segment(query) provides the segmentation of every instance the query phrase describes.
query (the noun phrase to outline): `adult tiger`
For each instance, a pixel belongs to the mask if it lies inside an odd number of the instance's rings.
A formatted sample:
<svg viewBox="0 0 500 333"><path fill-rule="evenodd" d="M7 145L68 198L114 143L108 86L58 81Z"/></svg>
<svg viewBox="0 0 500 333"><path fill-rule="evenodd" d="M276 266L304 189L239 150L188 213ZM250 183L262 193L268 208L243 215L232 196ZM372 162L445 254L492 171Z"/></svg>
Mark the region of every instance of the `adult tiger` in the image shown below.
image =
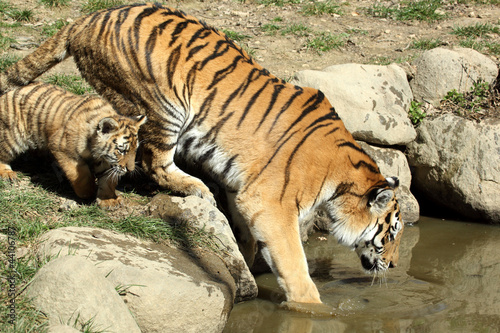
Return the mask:
<svg viewBox="0 0 500 333"><path fill-rule="evenodd" d="M0 90L27 83L67 57L72 55L84 78L119 110L129 115L146 114L148 119L141 132L144 152L143 166L160 185L184 195L196 195L215 203L214 197L200 180L181 171L174 162L174 155L207 172L225 188L233 221L248 232L242 239L242 251L251 266L257 243L285 292L288 301L312 303L320 303L320 295L309 275L305 256L299 236L299 221L316 209L325 209L332 221L331 230L343 244L356 248L365 269L374 272L382 271L397 263L399 241L403 226L399 219L399 209L394 193L398 179L382 177L376 164L356 143L325 96L318 90L295 86L275 77L255 62L248 54L222 33L191 16L177 10L155 4L140 4L123 6L90 14L63 28L34 52L8 69L0 79Z"/></svg>

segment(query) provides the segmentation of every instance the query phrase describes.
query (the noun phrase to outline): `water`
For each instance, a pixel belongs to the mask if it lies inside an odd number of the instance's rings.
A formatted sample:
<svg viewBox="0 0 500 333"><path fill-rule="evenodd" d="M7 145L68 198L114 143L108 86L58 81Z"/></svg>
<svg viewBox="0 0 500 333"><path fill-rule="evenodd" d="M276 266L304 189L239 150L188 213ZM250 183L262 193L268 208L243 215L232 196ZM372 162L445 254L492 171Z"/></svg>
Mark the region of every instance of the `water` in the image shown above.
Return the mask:
<svg viewBox="0 0 500 333"><path fill-rule="evenodd" d="M500 227L427 218L422 217L417 226L406 226L401 245L399 266L389 271L385 277L373 278L364 274L356 254L343 246L338 245L333 237L319 233L311 235L305 249L309 262L310 272L320 291L323 302L334 312L333 316L324 311L311 310L312 315L285 310L278 305L284 297L271 273L258 276L260 295L257 300L236 304L223 333L244 332L266 333L353 332L500 332Z"/></svg>

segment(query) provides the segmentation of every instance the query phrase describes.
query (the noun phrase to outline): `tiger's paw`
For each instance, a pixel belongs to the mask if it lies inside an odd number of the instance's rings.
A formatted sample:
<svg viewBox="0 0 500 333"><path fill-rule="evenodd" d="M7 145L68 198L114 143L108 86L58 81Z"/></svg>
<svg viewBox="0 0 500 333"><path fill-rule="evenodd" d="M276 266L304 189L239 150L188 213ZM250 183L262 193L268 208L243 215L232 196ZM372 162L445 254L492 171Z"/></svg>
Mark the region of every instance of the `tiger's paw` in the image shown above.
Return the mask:
<svg viewBox="0 0 500 333"><path fill-rule="evenodd" d="M124 204L124 200L122 196L118 196L115 198L111 198L103 199L97 198L96 200L96 204L97 202L98 206L104 209L114 209L119 207L123 205Z"/></svg>
<svg viewBox="0 0 500 333"><path fill-rule="evenodd" d="M2 169L4 170L0 170L0 177L10 181L11 182L16 182L19 180L16 172L8 169Z"/></svg>
<svg viewBox="0 0 500 333"><path fill-rule="evenodd" d="M334 317L336 316L335 312L335 308L332 307L323 303L307 303L288 301L286 301L281 303L279 307L286 310L300 313L309 315L312 317Z"/></svg>

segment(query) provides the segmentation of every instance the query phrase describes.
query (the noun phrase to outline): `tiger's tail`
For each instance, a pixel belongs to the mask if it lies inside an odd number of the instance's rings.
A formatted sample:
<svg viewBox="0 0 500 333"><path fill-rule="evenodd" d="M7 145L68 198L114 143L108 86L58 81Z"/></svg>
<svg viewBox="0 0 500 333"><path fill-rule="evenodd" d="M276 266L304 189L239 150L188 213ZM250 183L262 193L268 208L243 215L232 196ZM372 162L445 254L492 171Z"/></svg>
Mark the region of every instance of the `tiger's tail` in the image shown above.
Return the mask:
<svg viewBox="0 0 500 333"><path fill-rule="evenodd" d="M70 56L68 52L67 43L69 34L74 24L70 24L65 26L56 34L45 42L33 52L8 68L0 74L0 95L10 90L20 86L25 86L57 64L61 62Z"/></svg>

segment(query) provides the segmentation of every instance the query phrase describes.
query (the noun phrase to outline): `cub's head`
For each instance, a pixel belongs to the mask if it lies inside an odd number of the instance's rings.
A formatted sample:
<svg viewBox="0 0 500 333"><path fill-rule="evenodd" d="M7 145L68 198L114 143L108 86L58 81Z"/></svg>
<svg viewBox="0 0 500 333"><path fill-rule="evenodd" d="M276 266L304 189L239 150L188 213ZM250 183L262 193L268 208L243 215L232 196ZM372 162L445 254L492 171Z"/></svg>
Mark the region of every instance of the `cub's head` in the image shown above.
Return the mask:
<svg viewBox="0 0 500 333"><path fill-rule="evenodd" d="M360 196L348 191L342 195L332 200L338 201L332 204L335 206L334 221L330 231L345 245L353 247L360 258L363 268L370 273L377 273L396 266L399 258L399 246L404 226L400 218L400 208L394 193L399 183L397 177L391 177L379 186L372 188L366 193Z"/></svg>
<svg viewBox="0 0 500 333"><path fill-rule="evenodd" d="M118 116L101 118L97 126L96 133L92 147L92 156L96 163L96 173L105 171L107 175L121 176L127 172L135 170L135 158L139 144L138 139L138 133L141 125L145 124L147 117L142 115L133 117Z"/></svg>

